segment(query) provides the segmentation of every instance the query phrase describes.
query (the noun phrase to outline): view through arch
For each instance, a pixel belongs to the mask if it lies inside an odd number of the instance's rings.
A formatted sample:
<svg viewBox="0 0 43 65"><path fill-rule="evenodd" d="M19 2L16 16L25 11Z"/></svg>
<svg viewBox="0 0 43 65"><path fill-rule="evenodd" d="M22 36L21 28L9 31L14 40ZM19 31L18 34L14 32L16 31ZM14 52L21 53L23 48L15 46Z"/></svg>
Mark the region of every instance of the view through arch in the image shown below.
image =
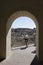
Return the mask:
<svg viewBox="0 0 43 65"><path fill-rule="evenodd" d="M36 25L32 19L28 17L24 16L23 16L16 18L13 22L11 28L11 51L13 52L14 56L14 60L18 61L14 63L20 62L18 63L22 63L25 64L23 63L27 64L31 63L33 60L36 54ZM29 59L30 59L30 60L29 61Z"/></svg>
<svg viewBox="0 0 43 65"><path fill-rule="evenodd" d="M12 22L11 31L11 46L14 50L15 47L19 47L26 46L23 48L26 48L29 44L33 44L36 45L36 40L35 42L36 34L36 25L32 19L28 17L24 16L23 16L16 18L16 20L14 20L13 24Z"/></svg>
<svg viewBox="0 0 43 65"><path fill-rule="evenodd" d="M15 13L8 19L6 27L6 35L7 33L6 40L6 57L10 56L11 54L11 27L14 21L18 18L24 16L22 17L27 17L34 21L34 22L36 25L36 34L37 32L36 37L36 41L35 39L36 43L36 48L37 52L36 50L37 54L38 57L38 55L39 51L38 53L39 49L39 45L38 47L39 43L39 28L38 23L35 17L30 13L26 11L19 11ZM35 29L35 28L34 27L34 29Z"/></svg>

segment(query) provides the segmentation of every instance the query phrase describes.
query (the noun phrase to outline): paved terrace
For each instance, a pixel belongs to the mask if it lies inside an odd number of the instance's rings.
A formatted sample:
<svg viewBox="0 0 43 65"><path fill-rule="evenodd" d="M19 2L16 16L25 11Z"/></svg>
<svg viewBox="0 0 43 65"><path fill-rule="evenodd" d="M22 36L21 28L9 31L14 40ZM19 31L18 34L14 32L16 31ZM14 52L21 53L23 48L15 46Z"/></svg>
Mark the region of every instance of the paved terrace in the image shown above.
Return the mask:
<svg viewBox="0 0 43 65"><path fill-rule="evenodd" d="M12 55L8 58L0 63L0 65L40 65L40 62L39 64L38 59L35 52L36 48L34 45L35 44L31 44L27 47L29 48L25 48L25 46L20 47L12 48Z"/></svg>

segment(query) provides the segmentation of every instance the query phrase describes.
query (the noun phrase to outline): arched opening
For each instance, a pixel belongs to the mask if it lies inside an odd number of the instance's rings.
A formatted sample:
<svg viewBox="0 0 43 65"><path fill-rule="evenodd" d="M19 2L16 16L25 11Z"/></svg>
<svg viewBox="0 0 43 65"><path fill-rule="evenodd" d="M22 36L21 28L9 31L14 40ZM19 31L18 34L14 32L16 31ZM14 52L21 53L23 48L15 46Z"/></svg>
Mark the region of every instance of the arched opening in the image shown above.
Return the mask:
<svg viewBox="0 0 43 65"><path fill-rule="evenodd" d="M11 54L11 26L14 20L19 17L22 16L26 16L30 18L35 22L36 26L36 34L37 32L36 39L36 52L38 57L39 51L38 53L39 49L39 28L38 23L35 17L30 13L26 11L19 11L15 13L8 19L6 27L6 35L7 33L6 40L6 57L9 57Z"/></svg>
<svg viewBox="0 0 43 65"><path fill-rule="evenodd" d="M26 46L22 49L27 49L25 48L29 45L33 46L32 45L35 46L36 44L35 45L36 42L35 43L36 35L36 26L34 22L31 18L25 16L21 16L17 18L16 17L16 21L15 19L13 23L12 22L11 31L11 48L15 49L13 48L18 47ZM34 44L34 45L33 45L33 44Z"/></svg>

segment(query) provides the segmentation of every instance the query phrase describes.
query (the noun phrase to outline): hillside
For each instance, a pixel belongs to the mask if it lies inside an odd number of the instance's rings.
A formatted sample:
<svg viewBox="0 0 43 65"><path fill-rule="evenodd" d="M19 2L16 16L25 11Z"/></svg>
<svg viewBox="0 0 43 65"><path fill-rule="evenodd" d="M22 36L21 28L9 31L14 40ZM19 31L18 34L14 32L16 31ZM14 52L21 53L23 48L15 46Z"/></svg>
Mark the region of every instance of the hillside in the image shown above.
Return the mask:
<svg viewBox="0 0 43 65"><path fill-rule="evenodd" d="M13 29L12 27L11 32L11 46L15 46L13 47L18 46L25 45L25 40L24 39L25 35L28 35L28 44L33 43L35 43L35 41L36 29L34 28L35 29L23 28L19 28Z"/></svg>

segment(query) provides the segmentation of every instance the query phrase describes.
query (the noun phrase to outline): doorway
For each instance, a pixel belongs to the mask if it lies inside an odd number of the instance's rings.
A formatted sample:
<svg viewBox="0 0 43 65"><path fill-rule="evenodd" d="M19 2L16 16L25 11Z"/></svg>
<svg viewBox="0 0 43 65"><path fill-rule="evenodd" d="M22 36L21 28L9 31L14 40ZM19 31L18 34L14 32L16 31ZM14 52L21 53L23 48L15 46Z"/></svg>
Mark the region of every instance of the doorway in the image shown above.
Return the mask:
<svg viewBox="0 0 43 65"><path fill-rule="evenodd" d="M15 13L9 18L9 19L6 26L7 29L6 30L7 35L6 38L6 57L10 56L11 54L11 26L14 21L15 19L16 21L16 18L23 16L24 16L28 17L32 19L36 25L36 36L35 40L36 44L36 53L38 57L39 45L38 47L39 43L39 28L38 23L35 17L30 13L26 11L19 11ZM34 29L35 29L35 28L34 27Z"/></svg>
<svg viewBox="0 0 43 65"><path fill-rule="evenodd" d="M16 18L16 20L14 20L13 24L12 22L11 31L11 48L15 49L13 48L18 47L19 47L22 46L20 47L25 46L24 48L28 47L28 45L32 45L36 46L36 40L35 42L36 38L36 26L34 22L31 18L25 16L21 16L21 17Z"/></svg>

